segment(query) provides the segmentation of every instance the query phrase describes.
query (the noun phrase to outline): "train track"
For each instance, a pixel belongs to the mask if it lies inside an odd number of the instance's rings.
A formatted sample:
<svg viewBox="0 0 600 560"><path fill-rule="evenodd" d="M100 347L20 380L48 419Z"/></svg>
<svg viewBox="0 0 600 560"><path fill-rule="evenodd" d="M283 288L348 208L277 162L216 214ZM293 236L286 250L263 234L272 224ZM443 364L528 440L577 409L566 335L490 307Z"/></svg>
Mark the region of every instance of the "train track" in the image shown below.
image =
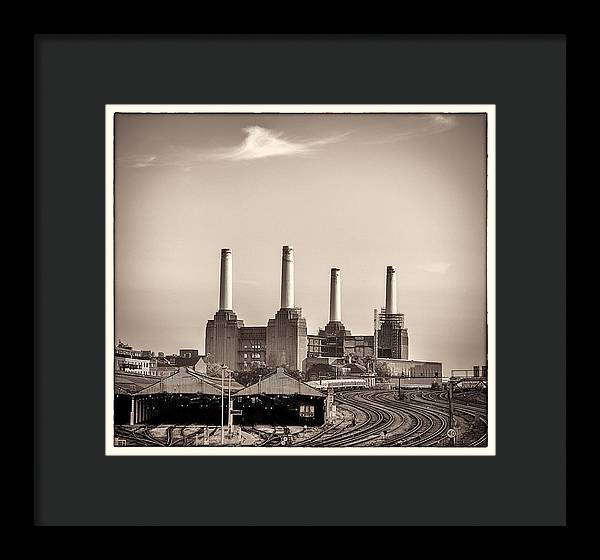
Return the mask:
<svg viewBox="0 0 600 560"><path fill-rule="evenodd" d="M346 419L331 425L321 432L295 444L298 447L342 447L365 446L417 446L421 447L445 445L447 441L446 431L449 427L448 423L447 402L442 399L443 392L421 392L421 398L412 393L412 398L401 401L397 399L395 391L375 390L346 392L337 395L338 408L343 409L347 416L363 419L353 424ZM468 442L463 446L479 446L487 444L487 417L485 405L464 404L460 402L455 404L454 408L456 417L468 417L473 419L472 426L478 418L485 426L485 432ZM388 433L382 438L384 432Z"/></svg>
<svg viewBox="0 0 600 560"><path fill-rule="evenodd" d="M375 402L372 398L373 391L350 391L338 396L338 407L345 409L348 413L356 418L359 414L365 419L355 425L331 434L325 434L321 437L315 436L312 441L299 442L298 446L320 446L332 447L365 446L372 445L377 438L381 439L381 434L396 428L407 420L406 418L395 414L382 404Z"/></svg>
<svg viewBox="0 0 600 560"><path fill-rule="evenodd" d="M416 396L414 398L418 398L439 404L443 404L446 408L448 406L447 393L444 391L415 391ZM482 402L470 401L466 401L455 396L453 400L455 408L459 407L466 410L473 410L487 414L487 404Z"/></svg>
<svg viewBox="0 0 600 560"><path fill-rule="evenodd" d="M291 444L295 447L360 447L379 446L383 447L398 446L406 447L417 446L422 447L446 445L448 440L446 434L448 427L447 397L445 391L409 391L409 399L397 400L396 391L374 389L366 390L345 391L336 395L337 405L345 414L343 419L327 426L313 435ZM487 445L487 404L456 399L454 403L455 416L470 425L463 433L462 447L477 447ZM166 429L164 439L153 436L148 425L130 428L115 426L115 437L125 438L132 446L184 446L189 438L198 434L201 429L186 435L183 426L169 425ZM281 445L283 435L274 433L257 432L263 440L257 445L269 447ZM181 429L179 438L175 434L177 429Z"/></svg>
<svg viewBox="0 0 600 560"><path fill-rule="evenodd" d="M330 437L340 433L349 428L356 425L357 416L354 412L350 412L352 419L345 418L338 422L334 422L325 428L319 431L315 434L292 445L296 447L303 446L311 446L321 440L326 436Z"/></svg>
<svg viewBox="0 0 600 560"><path fill-rule="evenodd" d="M153 447L160 446L166 446L164 442L156 438L150 434L147 426L141 426L131 429L124 428L119 426L115 426L115 437L125 438L128 442L132 442L137 446L149 446Z"/></svg>
<svg viewBox="0 0 600 560"><path fill-rule="evenodd" d="M454 399L454 407L455 414L465 416L472 418L472 429L477 422L481 422L484 426L483 434L468 443L464 446L471 447L487 446L487 433L488 429L487 416L487 403L475 403L471 401L467 404L464 400ZM435 406L439 406L446 410L448 406L446 391L421 391L419 397L419 391L412 395L412 400L423 402L431 403Z"/></svg>
<svg viewBox="0 0 600 560"><path fill-rule="evenodd" d="M372 421L377 425L381 420L381 414L377 411L372 411L367 409L363 406L356 406L347 401L343 396L338 395L338 403L344 403L343 407L351 419L345 419L339 422L333 424L311 437L296 443L294 446L301 447L328 446L332 444L339 445L343 445L350 438L351 443L359 440L372 429Z"/></svg>
<svg viewBox="0 0 600 560"><path fill-rule="evenodd" d="M430 409L426 406L422 406L408 401L400 401L396 399L395 392L388 391L376 396L381 402L385 402L389 408L398 412L408 414L415 419L415 424L412 429L405 432L398 433L393 435L384 442L382 446L430 446L439 443L440 436L446 432L448 425L447 415L439 411Z"/></svg>
<svg viewBox="0 0 600 560"><path fill-rule="evenodd" d="M183 430L186 426L169 425L166 429L164 440L157 438L150 433L150 426L143 425L132 428L126 428L119 426L115 426L115 437L123 438L135 446L150 446L155 447L183 446L188 438L193 437L200 432L201 428L190 434L184 435ZM181 429L181 436L177 438L173 435L176 429Z"/></svg>
<svg viewBox="0 0 600 560"><path fill-rule="evenodd" d="M334 425L309 439L295 444L299 446L348 447L358 446L391 445L398 441L396 433L406 425L412 424L406 431L402 432L404 436L413 434L422 428L425 423L422 419L413 415L409 412L400 410L381 399L382 390L356 391L346 392L338 396L338 406L354 418L363 418L353 426L346 420Z"/></svg>

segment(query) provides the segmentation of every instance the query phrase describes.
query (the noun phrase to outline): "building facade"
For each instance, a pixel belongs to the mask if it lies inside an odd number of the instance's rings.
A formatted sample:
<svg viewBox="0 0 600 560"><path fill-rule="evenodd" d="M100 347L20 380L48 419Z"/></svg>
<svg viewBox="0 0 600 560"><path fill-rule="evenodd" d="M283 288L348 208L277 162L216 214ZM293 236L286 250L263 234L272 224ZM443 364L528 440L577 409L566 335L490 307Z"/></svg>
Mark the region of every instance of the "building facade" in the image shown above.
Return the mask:
<svg viewBox="0 0 600 560"><path fill-rule="evenodd" d="M300 370L307 353L307 326L300 307L295 307L294 296L294 249L284 245L282 254L281 305L274 318L269 320L266 326L245 327L243 321L239 319L233 310L232 277L232 253L230 249L221 249L221 268L219 309L212 320L206 324L206 358L213 363L222 364L230 369L243 371L258 367L285 367L292 370Z"/></svg>
<svg viewBox="0 0 600 560"><path fill-rule="evenodd" d="M380 364L384 365L390 375L396 377L412 377L439 378L441 381L442 373L442 362L423 361L396 359L388 359L384 358L379 360Z"/></svg>
<svg viewBox="0 0 600 560"><path fill-rule="evenodd" d="M141 375L156 375L156 360L150 350L136 350L120 341L115 348L114 359L114 372L121 372L133 373Z"/></svg>
<svg viewBox="0 0 600 560"><path fill-rule="evenodd" d="M308 335L307 357L342 357L365 358L375 356L375 336L377 336L377 358L390 358L407 360L409 356L409 336L404 324L404 315L397 312L396 291L396 272L395 267L388 266L386 276L386 305L377 315L375 334L371 335L352 335L351 331L346 329L341 319L341 283L340 270L336 268L331 268L330 291L330 320L324 329L320 329L318 335Z"/></svg>
<svg viewBox="0 0 600 560"><path fill-rule="evenodd" d="M254 368L266 366L267 328L263 326L255 327L240 327L238 334L238 356L236 369L239 371L246 371Z"/></svg>
<svg viewBox="0 0 600 560"><path fill-rule="evenodd" d="M332 268L330 278L330 304L329 323L315 335L308 335L306 321L302 314L302 308L295 305L294 292L294 249L284 245L282 255L281 292L281 306L273 318L269 319L266 326L246 326L233 310L232 275L232 253L230 249L221 249L219 309L206 326L206 357L209 362L225 365L229 369L243 371L261 367L283 367L291 370L306 371L304 360L316 358L333 358L342 359L349 364L360 363L359 359L370 358L400 361L412 372L420 371L418 364L439 364L436 362L411 362L412 366L407 365L409 358L409 336L403 314L398 312L396 288L396 268L388 265L386 272L386 292L385 307L376 313L374 333L369 335L352 335L342 321L341 292L341 276L339 268Z"/></svg>

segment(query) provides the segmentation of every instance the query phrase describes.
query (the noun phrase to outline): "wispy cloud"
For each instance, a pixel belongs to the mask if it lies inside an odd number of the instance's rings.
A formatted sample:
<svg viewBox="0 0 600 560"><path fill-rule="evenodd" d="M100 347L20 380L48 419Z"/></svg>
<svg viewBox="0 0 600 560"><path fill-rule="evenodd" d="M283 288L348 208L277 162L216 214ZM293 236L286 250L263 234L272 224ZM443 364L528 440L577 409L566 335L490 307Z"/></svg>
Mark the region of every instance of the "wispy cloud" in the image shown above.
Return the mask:
<svg viewBox="0 0 600 560"><path fill-rule="evenodd" d="M243 129L245 137L239 145L227 148L199 151L195 151L188 148L179 150L171 149L170 153L162 155L150 154L136 155L119 159L119 163L126 166L136 168L168 166L180 167L189 172L194 165L207 161L245 161L280 156L305 155L314 152L321 146L342 141L347 134L314 139L294 140L284 138L283 133L258 126L251 126Z"/></svg>
<svg viewBox="0 0 600 560"><path fill-rule="evenodd" d="M396 132L385 135L369 142L371 144L385 144L442 133L451 130L458 124L458 120L455 116L447 114L441 114L437 115L420 115L408 118L403 123L402 129Z"/></svg>
<svg viewBox="0 0 600 560"><path fill-rule="evenodd" d="M334 136L318 139L299 141L286 140L282 133L273 131L259 126L253 126L243 129L247 137L242 141L241 145L213 153L212 158L235 161L258 159L277 156L305 154L315 151L318 146L339 142L345 135Z"/></svg>
<svg viewBox="0 0 600 560"><path fill-rule="evenodd" d="M430 263L423 265L418 266L417 268L426 272L440 274L445 274L448 270L452 264L445 262L433 262L435 263Z"/></svg>
<svg viewBox="0 0 600 560"><path fill-rule="evenodd" d="M151 166L156 164L157 156L153 155L146 154L142 155L138 155L119 159L119 162L132 167L138 168Z"/></svg>

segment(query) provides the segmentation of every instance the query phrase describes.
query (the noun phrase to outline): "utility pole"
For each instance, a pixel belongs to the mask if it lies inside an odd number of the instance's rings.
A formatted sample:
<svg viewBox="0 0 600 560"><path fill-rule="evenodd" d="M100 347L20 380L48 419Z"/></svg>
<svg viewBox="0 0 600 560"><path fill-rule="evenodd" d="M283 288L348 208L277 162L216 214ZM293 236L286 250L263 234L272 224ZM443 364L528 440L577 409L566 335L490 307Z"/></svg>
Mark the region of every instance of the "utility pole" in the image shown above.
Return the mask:
<svg viewBox="0 0 600 560"><path fill-rule="evenodd" d="M226 367L225 365L220 366L222 370L221 383L221 445L224 445L224 375Z"/></svg>
<svg viewBox="0 0 600 560"><path fill-rule="evenodd" d="M377 307L374 310L374 351L373 372L375 376L375 368L378 356L378 326L379 320Z"/></svg>
<svg viewBox="0 0 600 560"><path fill-rule="evenodd" d="M231 436L232 431L232 427L231 396L231 381L232 373L230 370L229 374L228 387L228 435Z"/></svg>
<svg viewBox="0 0 600 560"><path fill-rule="evenodd" d="M453 409L453 386L454 382L451 378L448 383L448 392L449 414L449 430L454 428ZM449 446L454 446L454 436L449 439Z"/></svg>

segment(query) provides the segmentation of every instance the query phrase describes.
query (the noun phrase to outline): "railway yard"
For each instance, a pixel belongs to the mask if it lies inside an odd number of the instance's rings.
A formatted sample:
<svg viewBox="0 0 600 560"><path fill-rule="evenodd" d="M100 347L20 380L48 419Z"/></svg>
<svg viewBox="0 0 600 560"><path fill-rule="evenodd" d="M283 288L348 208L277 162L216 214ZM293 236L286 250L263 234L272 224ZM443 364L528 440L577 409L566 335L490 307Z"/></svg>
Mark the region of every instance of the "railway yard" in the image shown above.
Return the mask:
<svg viewBox="0 0 600 560"><path fill-rule="evenodd" d="M444 447L453 443L456 447L487 447L487 395L485 391L473 390L455 394L453 400L453 426L449 425L447 391L426 389L403 391L403 398L399 398L398 390L368 389L339 391L335 393L336 416L322 426L271 426L267 425L235 426L232 435L225 439L225 445L231 446L346 447ZM142 424L133 426L115 426L115 440L118 445L131 446L160 447L217 446L221 444L221 426L189 425L160 425ZM452 443L447 435L451 427L456 434Z"/></svg>

